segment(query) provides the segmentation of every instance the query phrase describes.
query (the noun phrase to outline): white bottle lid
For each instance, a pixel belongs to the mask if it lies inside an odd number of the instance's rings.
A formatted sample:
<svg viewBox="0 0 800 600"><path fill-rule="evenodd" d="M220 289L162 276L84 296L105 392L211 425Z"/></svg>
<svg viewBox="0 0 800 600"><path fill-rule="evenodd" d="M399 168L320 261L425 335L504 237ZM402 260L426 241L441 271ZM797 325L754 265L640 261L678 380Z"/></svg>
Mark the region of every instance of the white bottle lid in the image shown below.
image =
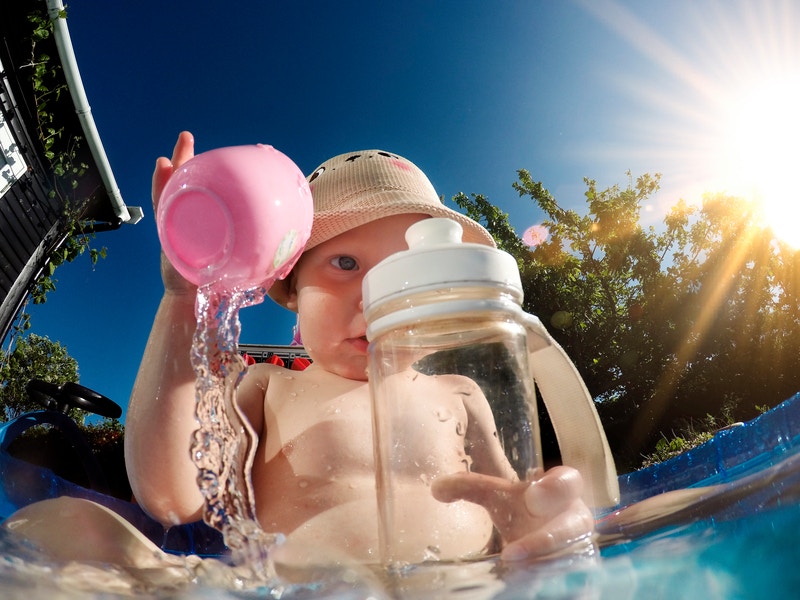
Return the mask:
<svg viewBox="0 0 800 600"><path fill-rule="evenodd" d="M365 276L362 283L363 311L368 314L385 303L421 293L466 287L483 287L501 288L520 305L523 294L519 272L515 259L507 253L486 245L471 243L462 243L462 226L455 221L445 218L429 218L418 222L408 228L405 237L409 249L391 255L373 267Z"/></svg>

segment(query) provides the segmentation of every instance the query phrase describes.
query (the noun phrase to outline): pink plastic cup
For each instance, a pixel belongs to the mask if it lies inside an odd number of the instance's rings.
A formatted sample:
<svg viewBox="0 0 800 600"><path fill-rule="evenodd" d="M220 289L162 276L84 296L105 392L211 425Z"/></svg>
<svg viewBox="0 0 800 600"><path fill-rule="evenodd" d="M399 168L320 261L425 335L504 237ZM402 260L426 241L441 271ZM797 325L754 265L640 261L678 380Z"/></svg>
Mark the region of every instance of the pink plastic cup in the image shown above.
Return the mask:
<svg viewBox="0 0 800 600"><path fill-rule="evenodd" d="M306 179L293 161L271 146L259 144L220 148L197 155L176 170L162 192L157 213L157 227L162 247L168 259L181 275L198 286L216 282L226 289L248 289L268 285L288 274L301 254L310 234L313 217L313 201Z"/></svg>

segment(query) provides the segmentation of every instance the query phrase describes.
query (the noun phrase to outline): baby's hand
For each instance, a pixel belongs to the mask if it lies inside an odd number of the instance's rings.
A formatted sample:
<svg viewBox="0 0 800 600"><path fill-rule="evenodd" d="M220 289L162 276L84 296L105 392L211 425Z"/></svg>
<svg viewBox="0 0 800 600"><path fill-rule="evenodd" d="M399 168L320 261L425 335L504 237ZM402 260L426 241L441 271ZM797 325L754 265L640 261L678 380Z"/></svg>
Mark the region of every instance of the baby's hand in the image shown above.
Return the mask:
<svg viewBox="0 0 800 600"><path fill-rule="evenodd" d="M488 510L504 542L501 558L509 561L544 557L554 555L567 550L574 544L580 544L582 549L590 542L594 527L593 515L581 498L583 484L580 474L572 468L561 466L550 469L536 482L513 482L506 479L475 473L440 476L433 481L432 492L435 498L444 502L451 502L462 499L482 505Z"/></svg>
<svg viewBox="0 0 800 600"><path fill-rule="evenodd" d="M194 156L194 140L192 134L185 131L180 133L174 149L172 159L161 157L157 159L152 181L152 198L154 211L157 215L158 203L162 192L169 178L177 168ZM193 285L180 276L166 258L162 251L161 258L161 271L166 291L180 294L188 292L194 294L196 289Z"/></svg>

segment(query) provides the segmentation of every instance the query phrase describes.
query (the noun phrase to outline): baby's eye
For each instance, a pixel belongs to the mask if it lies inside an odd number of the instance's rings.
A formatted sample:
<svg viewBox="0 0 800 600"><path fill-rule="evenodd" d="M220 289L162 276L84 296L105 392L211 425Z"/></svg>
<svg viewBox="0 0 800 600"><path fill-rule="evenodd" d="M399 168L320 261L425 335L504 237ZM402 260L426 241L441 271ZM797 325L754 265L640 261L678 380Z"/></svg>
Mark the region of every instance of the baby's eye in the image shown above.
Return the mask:
<svg viewBox="0 0 800 600"><path fill-rule="evenodd" d="M353 257L347 256L339 256L331 259L331 264L336 267L342 270L347 271L351 271L356 270L358 265L356 261Z"/></svg>

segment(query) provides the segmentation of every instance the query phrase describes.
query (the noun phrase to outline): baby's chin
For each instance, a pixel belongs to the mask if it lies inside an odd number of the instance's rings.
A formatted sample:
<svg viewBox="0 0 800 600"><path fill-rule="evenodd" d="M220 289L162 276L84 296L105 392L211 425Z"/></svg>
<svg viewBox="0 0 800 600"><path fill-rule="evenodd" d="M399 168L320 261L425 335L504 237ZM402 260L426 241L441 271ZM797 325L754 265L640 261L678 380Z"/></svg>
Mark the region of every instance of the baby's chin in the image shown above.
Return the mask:
<svg viewBox="0 0 800 600"><path fill-rule="evenodd" d="M331 373L350 380L367 382L368 378L366 357L358 357L347 360L334 360L330 361L320 360L314 362L317 366Z"/></svg>
<svg viewBox="0 0 800 600"><path fill-rule="evenodd" d="M337 374L345 378L350 380L368 382L368 375L366 367L364 367L359 370L358 368L341 370Z"/></svg>

